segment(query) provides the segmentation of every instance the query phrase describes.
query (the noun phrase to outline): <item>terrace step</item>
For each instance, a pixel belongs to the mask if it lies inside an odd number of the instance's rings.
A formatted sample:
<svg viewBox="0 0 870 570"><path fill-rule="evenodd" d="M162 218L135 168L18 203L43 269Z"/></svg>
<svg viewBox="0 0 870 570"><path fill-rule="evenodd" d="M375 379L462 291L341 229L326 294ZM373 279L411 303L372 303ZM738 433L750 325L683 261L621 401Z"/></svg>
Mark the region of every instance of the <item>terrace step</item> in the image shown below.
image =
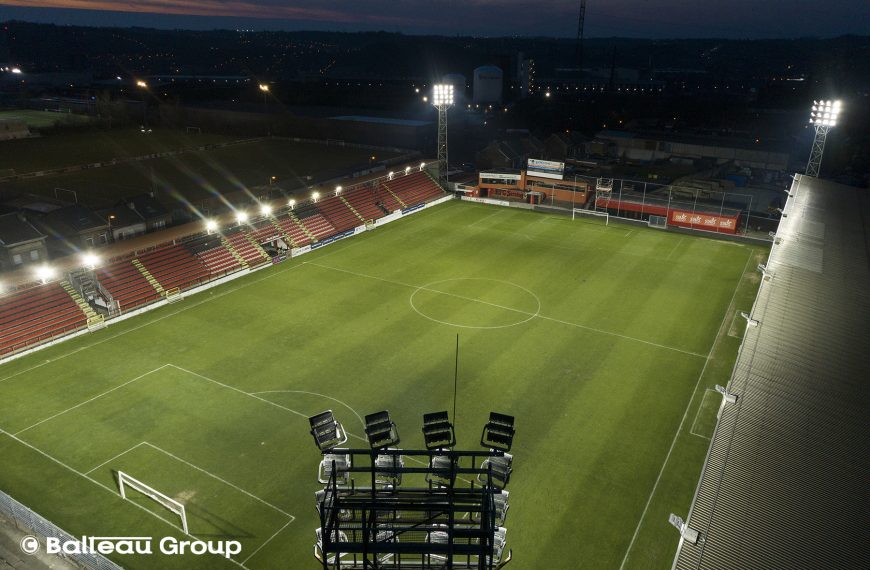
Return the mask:
<svg viewBox="0 0 870 570"><path fill-rule="evenodd" d="M82 311L88 319L98 316L92 308L79 294L69 281L65 280L60 282L60 284Z"/></svg>
<svg viewBox="0 0 870 570"><path fill-rule="evenodd" d="M385 183L383 186L393 197L403 208L407 208L407 204L394 192Z"/></svg>
<svg viewBox="0 0 870 570"><path fill-rule="evenodd" d="M164 289L160 283L153 276L143 264L137 259L133 259L132 263L146 279L158 293L158 294L163 295Z"/></svg>
<svg viewBox="0 0 870 570"><path fill-rule="evenodd" d="M366 220L351 204L344 196L339 196L340 200L363 222L366 222Z"/></svg>
<svg viewBox="0 0 870 570"><path fill-rule="evenodd" d="M279 233L287 242L292 247L298 247L298 244L296 244L291 235L287 232L284 229L277 221L275 218L269 218L271 223L276 229Z"/></svg>
<svg viewBox="0 0 870 570"><path fill-rule="evenodd" d="M319 241L315 235L309 231L309 230L301 221L292 210L289 213L291 218L301 229L309 238L313 242Z"/></svg>
<svg viewBox="0 0 870 570"><path fill-rule="evenodd" d="M260 254L267 261L271 260L271 257L253 237L249 233L245 232L244 236L248 241Z"/></svg>
<svg viewBox="0 0 870 570"><path fill-rule="evenodd" d="M228 250L244 269L249 269L250 266L247 262L232 245L226 238L222 236L221 238L221 242L226 249Z"/></svg>

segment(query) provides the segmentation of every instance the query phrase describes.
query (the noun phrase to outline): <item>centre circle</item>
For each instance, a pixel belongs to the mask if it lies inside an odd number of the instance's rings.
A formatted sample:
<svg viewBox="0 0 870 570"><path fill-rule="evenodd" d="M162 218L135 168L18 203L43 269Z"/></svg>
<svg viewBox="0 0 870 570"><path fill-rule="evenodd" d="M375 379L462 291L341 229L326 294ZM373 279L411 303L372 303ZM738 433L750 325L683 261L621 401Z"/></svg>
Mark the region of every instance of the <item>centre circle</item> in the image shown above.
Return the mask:
<svg viewBox="0 0 870 570"><path fill-rule="evenodd" d="M539 314L541 307L540 299L531 290L511 282L489 278L464 277L447 279L432 282L416 288L410 296L409 302L414 311L426 319L448 326L476 329L496 329L516 326L532 320Z"/></svg>

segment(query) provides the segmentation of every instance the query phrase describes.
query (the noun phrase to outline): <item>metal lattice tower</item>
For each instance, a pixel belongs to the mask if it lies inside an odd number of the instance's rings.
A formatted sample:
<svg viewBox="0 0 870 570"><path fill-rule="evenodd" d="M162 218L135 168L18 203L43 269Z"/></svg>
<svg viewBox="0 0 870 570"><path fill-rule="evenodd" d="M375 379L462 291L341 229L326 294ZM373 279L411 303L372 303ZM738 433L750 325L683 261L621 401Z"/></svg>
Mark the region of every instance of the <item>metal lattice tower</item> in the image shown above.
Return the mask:
<svg viewBox="0 0 870 570"><path fill-rule="evenodd" d="M448 149L447 136L447 114L448 108L454 103L454 86L451 84L437 84L433 86L433 105L438 111L438 146L437 157L439 165L438 181L443 189L447 190Z"/></svg>
<svg viewBox="0 0 870 570"><path fill-rule="evenodd" d="M830 126L822 125L815 125L815 135L809 160L807 165L806 172L806 176L818 177L824 150L826 139Z"/></svg>
<svg viewBox="0 0 870 570"><path fill-rule="evenodd" d="M814 101L810 116L810 123L815 127L815 135L809 160L807 165L806 172L806 176L818 177L826 140L828 132L831 128L836 126L842 103L838 100L821 100Z"/></svg>
<svg viewBox="0 0 870 570"><path fill-rule="evenodd" d="M582 73L583 57L584 26L585 22L586 0L581 0L578 21L577 37L575 47L575 57L574 59L577 65L578 72Z"/></svg>
<svg viewBox="0 0 870 570"><path fill-rule="evenodd" d="M442 188L446 188L447 184L448 153L447 134L447 110L449 105L436 105L438 112L438 147L437 151L438 169L438 180Z"/></svg>

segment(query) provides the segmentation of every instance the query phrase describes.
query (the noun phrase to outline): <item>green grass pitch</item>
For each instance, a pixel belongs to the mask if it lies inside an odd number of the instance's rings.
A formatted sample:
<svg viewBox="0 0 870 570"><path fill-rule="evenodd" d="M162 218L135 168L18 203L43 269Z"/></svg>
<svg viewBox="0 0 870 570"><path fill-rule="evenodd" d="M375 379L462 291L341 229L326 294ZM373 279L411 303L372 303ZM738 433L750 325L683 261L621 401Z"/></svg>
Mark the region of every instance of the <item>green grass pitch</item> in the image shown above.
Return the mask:
<svg viewBox="0 0 870 570"><path fill-rule="evenodd" d="M482 425L492 409L517 416L508 543L514 554L513 568L670 568L679 536L667 522L668 512L686 515L709 441L717 403L706 389L728 380L740 339L731 332L734 316L750 307L759 281L754 266L767 254L763 248L647 229L453 201L99 331L0 366L0 488L75 535L182 536L171 513L144 498L120 500L111 471L121 469L185 503L193 536L211 539L234 538L244 546L236 562L250 569L318 567L313 555L317 453L308 431L307 416L331 407L350 433L362 434L359 416L387 408L396 420L404 447L421 446L421 414L451 408L455 334L460 334L460 365L456 427L460 448L477 448ZM119 556L118 561L129 568L231 568L239 566L216 557Z"/></svg>

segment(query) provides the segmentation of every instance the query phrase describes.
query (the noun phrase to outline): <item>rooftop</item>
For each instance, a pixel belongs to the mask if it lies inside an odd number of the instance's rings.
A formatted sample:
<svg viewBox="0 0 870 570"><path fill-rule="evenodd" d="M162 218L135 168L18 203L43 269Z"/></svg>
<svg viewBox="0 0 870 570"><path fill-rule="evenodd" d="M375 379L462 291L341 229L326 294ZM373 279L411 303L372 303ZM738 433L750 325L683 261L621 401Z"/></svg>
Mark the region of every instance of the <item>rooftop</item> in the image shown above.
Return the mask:
<svg viewBox="0 0 870 570"><path fill-rule="evenodd" d="M11 246L46 238L37 229L17 213L9 213L0 216L0 246Z"/></svg>
<svg viewBox="0 0 870 570"><path fill-rule="evenodd" d="M738 397L735 404L724 403L687 522L689 527L700 532L701 541L694 545L681 540L674 566L676 570L767 568L870 568L870 522L868 474L870 470L870 423L867 419L870 402L870 354L867 335L870 318L870 202L866 191L808 177L796 176L767 265L769 276L763 279L751 315L758 326L748 326L728 389Z"/></svg>

